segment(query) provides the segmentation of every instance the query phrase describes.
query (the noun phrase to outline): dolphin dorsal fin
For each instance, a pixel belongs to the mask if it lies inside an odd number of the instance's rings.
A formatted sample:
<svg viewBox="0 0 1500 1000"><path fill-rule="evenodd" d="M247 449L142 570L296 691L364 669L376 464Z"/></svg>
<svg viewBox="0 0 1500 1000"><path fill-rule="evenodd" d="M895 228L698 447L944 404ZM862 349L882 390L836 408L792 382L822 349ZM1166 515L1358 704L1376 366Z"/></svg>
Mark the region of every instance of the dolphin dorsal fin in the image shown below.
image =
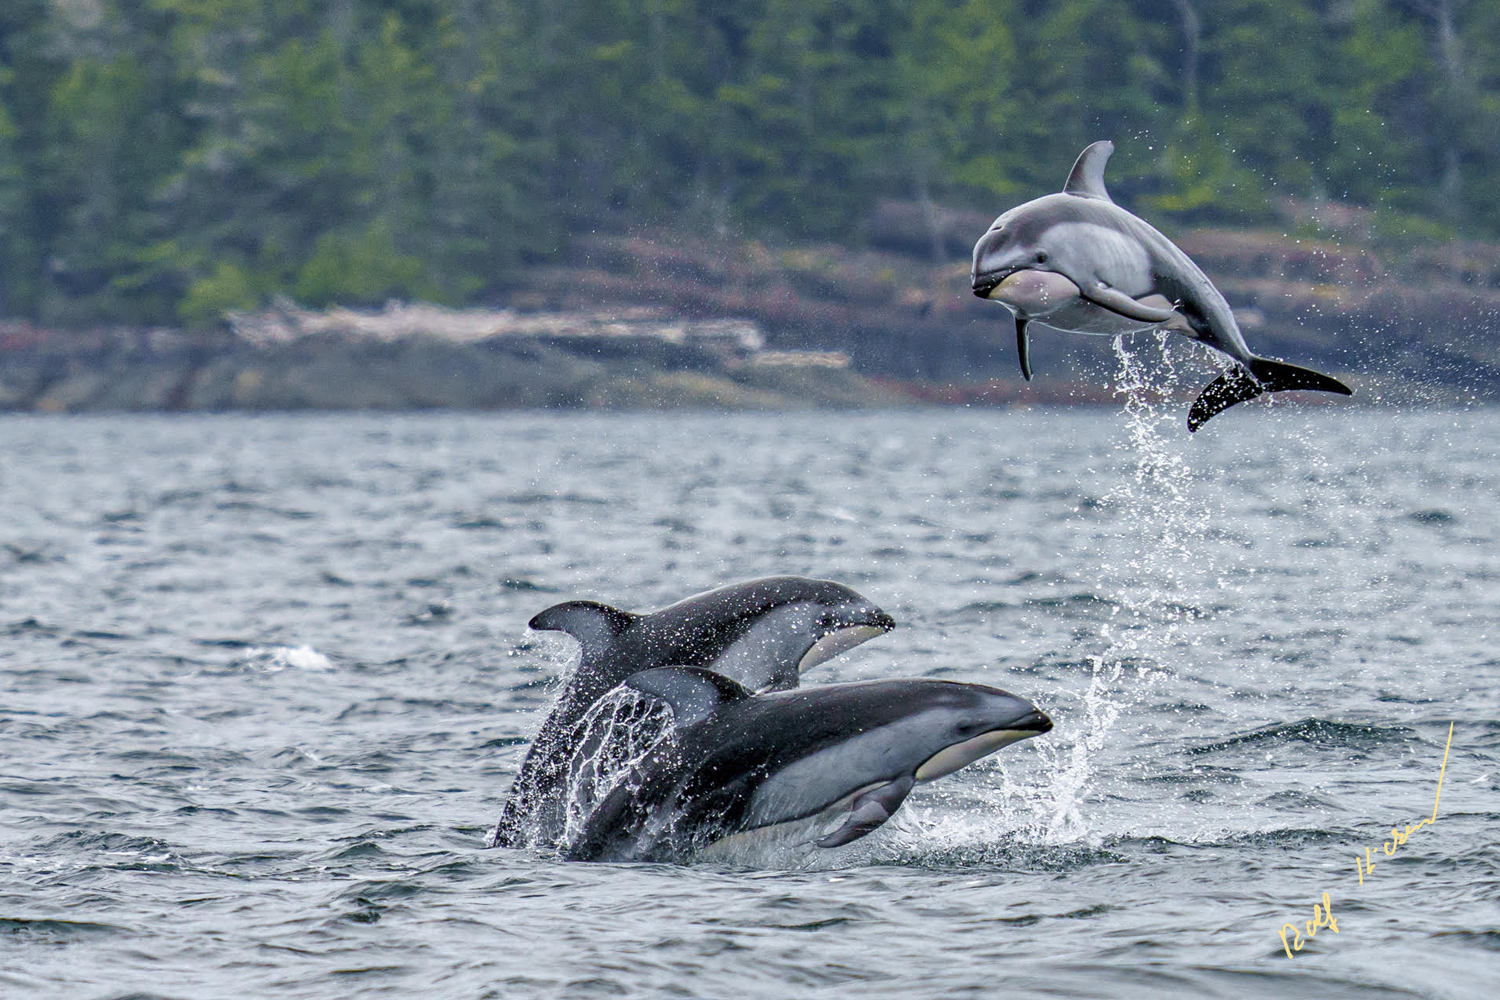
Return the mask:
<svg viewBox="0 0 1500 1000"><path fill-rule="evenodd" d="M680 727L697 723L709 717L718 706L754 696L747 688L728 678L708 670L694 667L663 667L637 672L625 681L625 685L635 690L667 701L672 706L674 724Z"/></svg>
<svg viewBox="0 0 1500 1000"><path fill-rule="evenodd" d="M1109 140L1092 143L1082 151L1074 165L1063 189L1064 193L1082 197L1111 201L1105 186L1103 177L1105 164L1114 150L1114 144Z"/></svg>
<svg viewBox="0 0 1500 1000"><path fill-rule="evenodd" d="M613 644L616 638L632 625L640 616L594 601L568 601L548 608L534 616L528 624L531 629L560 631L573 636L580 644L582 652L582 663L587 664L601 657Z"/></svg>

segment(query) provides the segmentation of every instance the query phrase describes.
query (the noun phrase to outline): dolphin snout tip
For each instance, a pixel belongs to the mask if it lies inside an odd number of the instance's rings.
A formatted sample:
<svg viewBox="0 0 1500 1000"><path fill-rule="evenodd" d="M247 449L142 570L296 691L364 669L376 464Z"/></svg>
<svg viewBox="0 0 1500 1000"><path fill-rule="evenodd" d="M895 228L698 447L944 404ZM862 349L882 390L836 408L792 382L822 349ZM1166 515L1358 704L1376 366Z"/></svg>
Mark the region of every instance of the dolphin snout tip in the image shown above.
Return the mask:
<svg viewBox="0 0 1500 1000"><path fill-rule="evenodd" d="M866 627L876 629L883 633L893 630L897 624L894 618L884 610L872 604L866 604L855 609L846 615L841 623L842 627Z"/></svg>
<svg viewBox="0 0 1500 1000"><path fill-rule="evenodd" d="M1039 710L1034 709L1017 721L1014 728L1018 730L1028 731L1038 735L1044 734L1052 730L1054 725L1049 716Z"/></svg>
<svg viewBox="0 0 1500 1000"><path fill-rule="evenodd" d="M971 274L971 286L974 294L978 297L988 299L995 288L999 286L1006 275L1002 272L990 272L982 274Z"/></svg>

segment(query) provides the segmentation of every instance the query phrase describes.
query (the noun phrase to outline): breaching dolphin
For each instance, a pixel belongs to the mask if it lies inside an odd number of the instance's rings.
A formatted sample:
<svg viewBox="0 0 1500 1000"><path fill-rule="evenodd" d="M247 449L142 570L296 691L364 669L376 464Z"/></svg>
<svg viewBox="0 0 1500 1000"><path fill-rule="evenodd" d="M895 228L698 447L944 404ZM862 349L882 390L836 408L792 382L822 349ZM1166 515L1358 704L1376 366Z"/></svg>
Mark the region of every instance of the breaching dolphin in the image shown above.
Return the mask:
<svg viewBox="0 0 1500 1000"><path fill-rule="evenodd" d="M1267 392L1306 389L1351 394L1352 390L1338 380L1315 371L1254 355L1245 343L1227 301L1196 264L1155 228L1111 202L1102 175L1114 143L1094 142L1079 155L1062 192L1035 199L1003 213L974 246L971 280L975 295L1004 303L1014 314L1020 363L1024 377L1030 379L1027 326L1031 322L1070 332L1113 335L1154 328L1174 329L1230 356L1239 364L1209 383L1190 409L1188 425L1192 432L1221 410Z"/></svg>
<svg viewBox="0 0 1500 1000"><path fill-rule="evenodd" d="M852 589L833 582L785 576L734 584L693 596L654 613L640 615L590 601L568 601L539 612L528 624L532 629L563 631L579 641L581 660L534 739L489 842L491 846L518 846L527 842L551 842L561 833L564 804L561 800L570 761L579 747L577 725L600 698L638 671L666 665L709 667L753 692L780 690L797 686L800 673L895 627L892 617Z"/></svg>
<svg viewBox="0 0 1500 1000"><path fill-rule="evenodd" d="M568 859L602 861L680 860L709 845L781 831L792 833L838 827L814 840L818 847L832 848L856 841L889 820L914 786L943 777L1009 744L1051 730L1051 720L1027 701L992 687L937 680L886 680L819 686L754 696L745 687L705 669L663 667L633 675L625 685L671 703L675 736L638 763L631 775L598 803L564 853Z"/></svg>

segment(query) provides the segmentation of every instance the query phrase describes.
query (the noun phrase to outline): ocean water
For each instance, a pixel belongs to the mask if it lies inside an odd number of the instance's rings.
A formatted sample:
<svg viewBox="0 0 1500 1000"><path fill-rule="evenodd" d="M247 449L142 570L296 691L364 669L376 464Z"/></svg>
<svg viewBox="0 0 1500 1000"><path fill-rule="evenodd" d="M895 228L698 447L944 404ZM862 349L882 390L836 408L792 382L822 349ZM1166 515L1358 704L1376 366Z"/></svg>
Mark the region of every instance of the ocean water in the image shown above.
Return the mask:
<svg viewBox="0 0 1500 1000"><path fill-rule="evenodd" d="M1500 987L1500 412L1243 406L1188 436L1182 407L1140 400L1115 408L1069 411L932 410L843 414L601 414L3 417L0 426L0 991L5 997L911 997L1492 997ZM483 849L525 745L572 654L568 640L526 632L536 610L576 596L645 611L727 582L783 572L839 579L884 606L900 627L806 676L805 683L923 675L992 683L1036 702L1057 728L917 792L887 828L836 852L788 843L747 856L683 865L568 864L541 853ZM1305 933L1326 892L1337 927Z"/></svg>

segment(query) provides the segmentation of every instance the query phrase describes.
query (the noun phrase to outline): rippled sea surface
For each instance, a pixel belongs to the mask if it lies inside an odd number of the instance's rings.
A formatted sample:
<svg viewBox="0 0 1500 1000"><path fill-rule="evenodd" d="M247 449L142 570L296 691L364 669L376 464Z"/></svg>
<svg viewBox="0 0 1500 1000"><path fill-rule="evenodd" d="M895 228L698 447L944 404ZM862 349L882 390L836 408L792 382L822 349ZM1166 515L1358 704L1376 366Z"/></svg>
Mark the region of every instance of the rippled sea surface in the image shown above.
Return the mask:
<svg viewBox="0 0 1500 1000"><path fill-rule="evenodd" d="M826 997L1496 996L1500 968L1500 414L1245 406L1188 436L1181 408L738 415L373 415L0 418L0 995L69 997ZM761 856L683 866L572 864L538 853L482 849L530 733L573 654L570 641L526 632L535 611L576 596L646 611L722 583L784 572L839 579L887 608L901 627L806 676L805 682L926 675L994 683L1038 703L1058 727L916 793L886 829L837 852L786 844ZM1387 854L1392 830L1431 816L1443 772L1436 817ZM1339 929L1305 933L1326 892ZM1279 931L1301 924L1304 948L1288 958Z"/></svg>

